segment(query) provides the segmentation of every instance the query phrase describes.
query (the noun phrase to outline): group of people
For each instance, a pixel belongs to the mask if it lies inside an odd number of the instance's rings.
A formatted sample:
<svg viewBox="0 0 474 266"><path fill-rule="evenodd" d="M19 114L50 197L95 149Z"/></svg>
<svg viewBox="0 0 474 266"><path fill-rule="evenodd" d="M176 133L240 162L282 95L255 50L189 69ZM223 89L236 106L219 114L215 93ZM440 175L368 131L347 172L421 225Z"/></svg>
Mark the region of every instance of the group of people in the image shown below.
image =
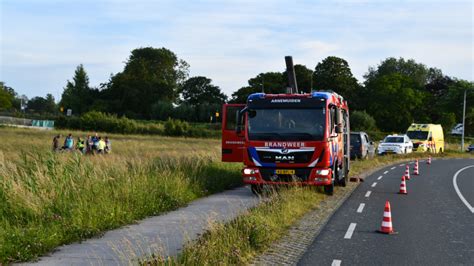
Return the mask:
<svg viewBox="0 0 474 266"><path fill-rule="evenodd" d="M72 135L73 134L68 134L65 139L61 147L60 144L61 134L56 135L53 139L52 147L54 151L58 152L59 151L77 151L83 154L106 154L111 152L111 141L106 135L104 139L96 133L94 136L90 135L85 139L78 137L76 143Z"/></svg>

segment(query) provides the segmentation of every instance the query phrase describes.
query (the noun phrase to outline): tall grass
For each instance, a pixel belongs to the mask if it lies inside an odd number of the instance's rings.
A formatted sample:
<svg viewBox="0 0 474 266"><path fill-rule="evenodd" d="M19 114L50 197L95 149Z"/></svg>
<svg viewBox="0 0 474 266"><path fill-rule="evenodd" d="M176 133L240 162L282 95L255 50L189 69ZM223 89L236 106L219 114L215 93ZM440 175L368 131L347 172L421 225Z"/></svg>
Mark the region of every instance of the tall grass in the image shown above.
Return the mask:
<svg viewBox="0 0 474 266"><path fill-rule="evenodd" d="M217 141L196 144L199 140L126 136L123 141L113 138L113 153L109 156L84 156L74 153L52 153L48 146L52 133L9 129L0 129L0 138L10 143L0 148L0 263L30 260L62 244L94 236L105 230L116 228L142 218L178 208L197 198L229 188L241 185L240 165L219 163L216 151Z"/></svg>

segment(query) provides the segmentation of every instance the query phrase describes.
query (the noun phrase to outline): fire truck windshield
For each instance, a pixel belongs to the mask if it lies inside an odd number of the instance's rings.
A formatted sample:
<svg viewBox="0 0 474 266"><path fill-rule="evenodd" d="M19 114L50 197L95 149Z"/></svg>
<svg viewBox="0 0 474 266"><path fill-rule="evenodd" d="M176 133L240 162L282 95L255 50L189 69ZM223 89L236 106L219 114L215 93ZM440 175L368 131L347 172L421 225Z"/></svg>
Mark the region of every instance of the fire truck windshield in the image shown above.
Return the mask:
<svg viewBox="0 0 474 266"><path fill-rule="evenodd" d="M325 114L324 109L320 108L310 109L288 109L255 109L249 111L248 120L248 132L249 140L322 140L324 136L325 120Z"/></svg>

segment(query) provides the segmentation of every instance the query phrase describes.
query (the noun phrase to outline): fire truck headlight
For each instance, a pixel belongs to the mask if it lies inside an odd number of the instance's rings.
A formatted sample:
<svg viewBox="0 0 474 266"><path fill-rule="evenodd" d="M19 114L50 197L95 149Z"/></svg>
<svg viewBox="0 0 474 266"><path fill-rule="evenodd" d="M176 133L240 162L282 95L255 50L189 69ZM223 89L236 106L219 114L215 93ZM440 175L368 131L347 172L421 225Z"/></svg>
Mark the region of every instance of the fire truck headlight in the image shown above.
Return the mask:
<svg viewBox="0 0 474 266"><path fill-rule="evenodd" d="M316 173L317 175L321 175L326 176L329 174L329 170L328 169L324 169L322 170L317 170Z"/></svg>
<svg viewBox="0 0 474 266"><path fill-rule="evenodd" d="M258 170L256 169L244 168L243 172L245 175L249 175L253 174L258 173Z"/></svg>

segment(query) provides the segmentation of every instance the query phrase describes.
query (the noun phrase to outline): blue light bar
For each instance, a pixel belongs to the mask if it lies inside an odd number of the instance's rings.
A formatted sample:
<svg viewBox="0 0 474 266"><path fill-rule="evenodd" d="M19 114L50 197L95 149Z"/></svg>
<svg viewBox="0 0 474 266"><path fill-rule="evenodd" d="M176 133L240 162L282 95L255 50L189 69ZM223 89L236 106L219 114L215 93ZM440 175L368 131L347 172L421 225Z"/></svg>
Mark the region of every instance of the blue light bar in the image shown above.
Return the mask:
<svg viewBox="0 0 474 266"><path fill-rule="evenodd" d="M326 100L330 98L331 94L327 92L312 92L311 97L316 98L322 98L326 99Z"/></svg>
<svg viewBox="0 0 474 266"><path fill-rule="evenodd" d="M247 101L257 99L263 99L265 95L265 93L252 93L254 94L250 94L248 97Z"/></svg>

